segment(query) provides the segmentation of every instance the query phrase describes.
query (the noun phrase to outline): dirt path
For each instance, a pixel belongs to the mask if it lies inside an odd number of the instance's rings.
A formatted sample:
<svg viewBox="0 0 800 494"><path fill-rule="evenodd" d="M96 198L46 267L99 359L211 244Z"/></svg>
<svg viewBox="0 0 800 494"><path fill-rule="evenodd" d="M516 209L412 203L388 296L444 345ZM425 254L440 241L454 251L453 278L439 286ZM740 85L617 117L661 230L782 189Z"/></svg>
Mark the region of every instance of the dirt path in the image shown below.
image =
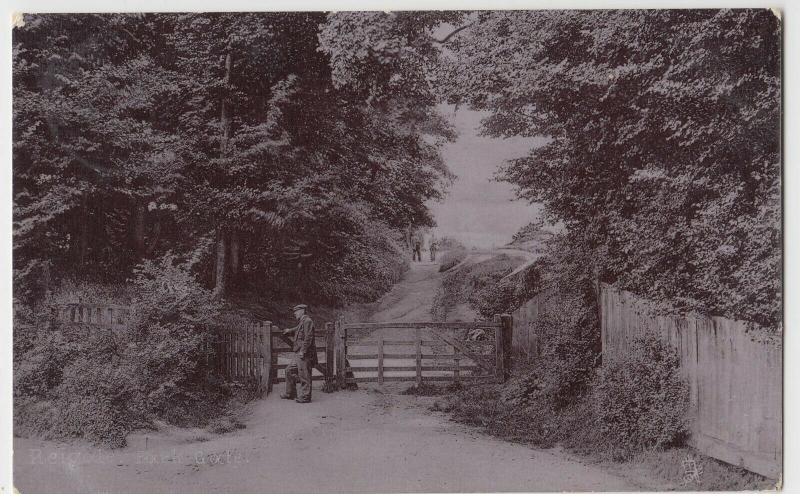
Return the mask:
<svg viewBox="0 0 800 494"><path fill-rule="evenodd" d="M129 447L119 452L100 451L85 447L61 445L18 439L15 443L16 484L21 493L100 492L112 493L237 492L309 493L323 490L330 493L400 492L553 491L576 490L629 490L637 487L596 467L584 465L557 452L542 451L493 439L447 421L444 416L427 412L414 397L361 390L331 394L315 393L313 402L305 407L278 398L276 393L256 405L247 419L247 428L232 434L185 442L172 434L151 437L146 451L142 435L133 438Z"/></svg>
<svg viewBox="0 0 800 494"><path fill-rule="evenodd" d="M316 385L312 404L302 405L279 399L277 392L252 404L243 418L247 428L221 436L200 430L166 428L163 432L131 435L126 449L111 451L89 447L15 438L15 484L21 493L92 492L103 493L252 492L303 493L322 491L332 493L403 492L557 491L632 490L638 486L597 467L588 465L555 450L543 451L486 437L469 428L448 421L444 415L428 411L426 399L396 394L397 388L370 388L326 394ZM375 305L374 320L427 320L431 291L438 287L439 277L436 265L424 264L414 266L407 278Z"/></svg>
<svg viewBox="0 0 800 494"><path fill-rule="evenodd" d="M390 322L399 321L426 321L431 319L430 309L432 300L441 282L441 276L438 270L440 264L431 262L425 262L412 264L404 279L393 287L390 291L375 304L370 307L372 314L367 316L370 321Z"/></svg>
<svg viewBox="0 0 800 494"><path fill-rule="evenodd" d="M439 264L431 262L412 263L404 279L395 285L389 292L376 302L368 305L366 311L362 310L352 317L364 322L405 322L430 321L432 317L430 310L433 299L441 283L442 273L438 273ZM472 321L479 315L465 304L459 304L448 313L448 321ZM487 257L482 254L472 254L469 258ZM378 335L388 336L388 334L374 333ZM392 330L394 335L397 330Z"/></svg>

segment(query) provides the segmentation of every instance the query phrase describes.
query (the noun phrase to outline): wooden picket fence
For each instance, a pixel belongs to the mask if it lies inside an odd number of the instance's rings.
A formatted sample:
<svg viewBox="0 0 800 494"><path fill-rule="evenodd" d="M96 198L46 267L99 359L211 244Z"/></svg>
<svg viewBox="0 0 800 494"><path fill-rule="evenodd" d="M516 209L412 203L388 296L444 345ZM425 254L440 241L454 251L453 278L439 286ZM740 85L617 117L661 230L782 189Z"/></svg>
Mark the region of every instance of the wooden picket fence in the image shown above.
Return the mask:
<svg viewBox="0 0 800 494"><path fill-rule="evenodd" d="M58 306L55 310L54 319L63 323L76 324L82 324L114 329L126 329L133 311L131 307L121 305L109 304L99 304L71 303Z"/></svg>
<svg viewBox="0 0 800 494"><path fill-rule="evenodd" d="M259 394L268 392L271 373L271 324L267 322L252 321L243 319L229 319L220 331L214 344L213 359L216 373L229 381L238 382L256 389Z"/></svg>

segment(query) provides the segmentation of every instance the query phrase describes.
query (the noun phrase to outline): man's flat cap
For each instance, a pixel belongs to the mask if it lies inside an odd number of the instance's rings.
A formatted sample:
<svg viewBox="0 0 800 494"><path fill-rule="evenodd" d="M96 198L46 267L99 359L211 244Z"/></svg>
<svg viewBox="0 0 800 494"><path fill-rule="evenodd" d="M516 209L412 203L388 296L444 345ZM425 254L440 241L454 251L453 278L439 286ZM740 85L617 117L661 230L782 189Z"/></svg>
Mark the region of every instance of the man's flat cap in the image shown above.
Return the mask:
<svg viewBox="0 0 800 494"><path fill-rule="evenodd" d="M294 311L299 310L305 310L307 309L307 305L305 304L299 304L295 306L294 306L292 310Z"/></svg>

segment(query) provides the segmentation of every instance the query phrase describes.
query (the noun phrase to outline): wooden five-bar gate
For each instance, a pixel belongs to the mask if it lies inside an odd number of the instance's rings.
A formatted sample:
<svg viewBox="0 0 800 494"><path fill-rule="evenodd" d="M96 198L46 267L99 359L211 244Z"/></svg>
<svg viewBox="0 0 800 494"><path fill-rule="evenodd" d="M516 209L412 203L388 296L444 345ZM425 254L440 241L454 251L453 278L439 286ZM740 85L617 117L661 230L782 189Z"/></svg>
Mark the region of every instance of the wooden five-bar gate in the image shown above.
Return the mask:
<svg viewBox="0 0 800 494"><path fill-rule="evenodd" d="M502 381L508 378L513 321L510 315L496 315L492 321L472 322L413 322L347 323L340 321L336 323L334 341L334 371L338 387L342 388L350 383L369 382L377 383L410 381L420 385L424 382L482 382Z"/></svg>

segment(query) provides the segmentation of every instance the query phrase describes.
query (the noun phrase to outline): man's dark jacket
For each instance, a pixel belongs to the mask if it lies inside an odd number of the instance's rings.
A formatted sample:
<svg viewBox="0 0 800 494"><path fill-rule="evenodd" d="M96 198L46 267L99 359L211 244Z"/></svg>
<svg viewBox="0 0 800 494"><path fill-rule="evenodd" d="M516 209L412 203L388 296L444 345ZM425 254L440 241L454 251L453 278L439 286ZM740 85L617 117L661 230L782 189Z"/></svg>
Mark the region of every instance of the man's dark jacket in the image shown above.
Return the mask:
<svg viewBox="0 0 800 494"><path fill-rule="evenodd" d="M298 325L290 329L294 332L292 351L302 358L310 360L312 365L316 365L317 361L317 352L315 344L315 330L313 321L308 315L304 314L298 321Z"/></svg>

